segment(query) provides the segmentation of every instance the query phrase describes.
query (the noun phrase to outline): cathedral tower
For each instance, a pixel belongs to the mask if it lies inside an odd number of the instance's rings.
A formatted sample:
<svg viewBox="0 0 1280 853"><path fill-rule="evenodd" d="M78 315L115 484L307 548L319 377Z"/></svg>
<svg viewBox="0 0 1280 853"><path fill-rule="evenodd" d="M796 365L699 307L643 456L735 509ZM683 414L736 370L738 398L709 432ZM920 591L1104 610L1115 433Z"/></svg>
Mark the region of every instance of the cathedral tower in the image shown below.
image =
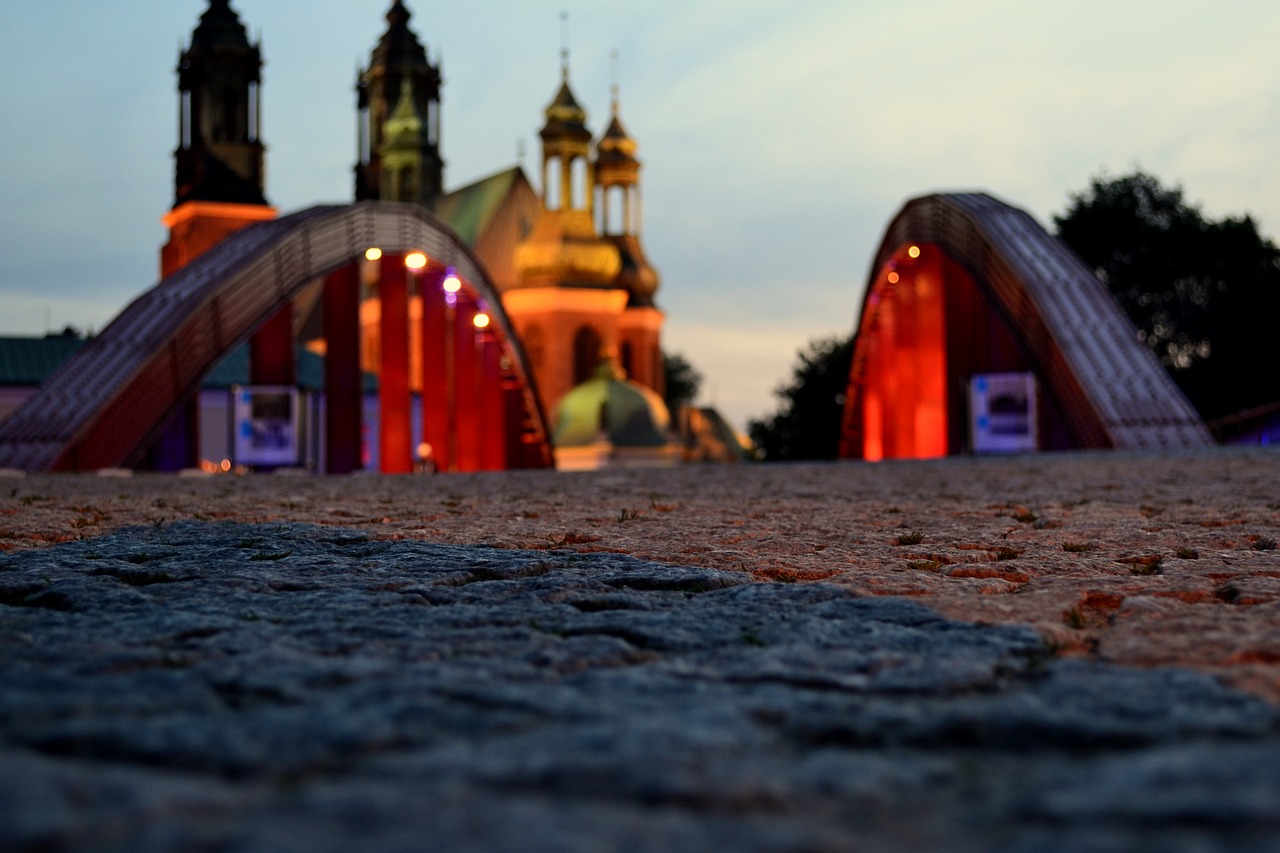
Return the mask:
<svg viewBox="0 0 1280 853"><path fill-rule="evenodd" d="M162 251L162 275L174 272L239 228L276 215L265 199L264 146L258 133L261 126L261 57L259 44L252 44L229 0L211 0L181 57L177 69L180 100L178 148L175 153L175 195L173 208L162 220L170 228L170 239Z"/></svg>
<svg viewBox="0 0 1280 853"><path fill-rule="evenodd" d="M395 0L386 16L388 28L373 51L369 65L358 75L358 145L355 186L355 199L414 201L432 209L443 192L443 160L440 154L440 91L442 80L439 65L431 65L424 47L408 25L411 14L400 0Z"/></svg>
<svg viewBox="0 0 1280 853"><path fill-rule="evenodd" d="M618 86L613 87L610 124L598 142L595 169L601 234L619 251L621 269L613 284L628 293L627 305L619 324L620 341L618 363L632 380L662 394L664 376L660 343L660 332L664 317L653 302L660 280L657 272L648 262L640 243L642 215L639 174L641 165L635 154L638 143L627 134L620 117Z"/></svg>
<svg viewBox="0 0 1280 853"><path fill-rule="evenodd" d="M542 209L531 233L516 247L515 262L520 282L504 294L504 304L523 341L548 413L553 411L559 400L574 386L594 376L602 358L617 358L619 342L619 319L628 301L628 293L614 284L622 268L618 247L598 234L593 219L594 178L591 157L592 134L586 125L586 111L580 106L570 86L567 50L562 58L561 85L545 112L545 122L540 134L542 145Z"/></svg>

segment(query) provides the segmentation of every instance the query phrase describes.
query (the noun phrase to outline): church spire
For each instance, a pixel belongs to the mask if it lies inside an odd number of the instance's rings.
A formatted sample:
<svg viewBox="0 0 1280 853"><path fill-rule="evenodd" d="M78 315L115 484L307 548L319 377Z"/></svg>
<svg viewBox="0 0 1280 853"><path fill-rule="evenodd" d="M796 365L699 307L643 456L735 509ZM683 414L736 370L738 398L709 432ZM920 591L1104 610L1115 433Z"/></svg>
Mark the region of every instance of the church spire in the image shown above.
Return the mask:
<svg viewBox="0 0 1280 853"><path fill-rule="evenodd" d="M423 191L419 202L431 208L443 191L443 160L440 153L440 94L442 79L439 63L432 65L423 45L409 26L411 13L401 0L395 0L386 14L387 28L372 52L368 67L358 74L358 145L355 194L357 199L389 199L394 192L381 184L385 171L381 162L386 142L386 129L401 96L405 79L410 82L414 109L422 124L421 144L418 154L421 163Z"/></svg>
<svg viewBox="0 0 1280 853"><path fill-rule="evenodd" d="M555 95L544 111L545 122L539 134L542 141L543 165L542 183L544 209L590 210L590 149L592 134L586 125L587 113L579 103L571 87L569 77L569 52L566 44L561 50L561 83ZM562 22L567 18L567 13L561 13Z"/></svg>
<svg viewBox="0 0 1280 853"><path fill-rule="evenodd" d="M636 156L638 144L627 132L621 120L619 88L617 73L617 51L613 53L614 77L611 86L611 121L596 145L595 173L600 213L600 233L618 247L623 265L615 284L628 290L630 306L651 306L659 283L658 273L648 262L640 243L642 209L640 189L640 162Z"/></svg>
<svg viewBox="0 0 1280 853"><path fill-rule="evenodd" d="M181 53L177 70L181 100L178 148L175 157L175 206L189 200L265 204L263 159L264 147L259 137L261 69L260 45L252 44L244 27L228 0L211 0L191 38L189 46Z"/></svg>

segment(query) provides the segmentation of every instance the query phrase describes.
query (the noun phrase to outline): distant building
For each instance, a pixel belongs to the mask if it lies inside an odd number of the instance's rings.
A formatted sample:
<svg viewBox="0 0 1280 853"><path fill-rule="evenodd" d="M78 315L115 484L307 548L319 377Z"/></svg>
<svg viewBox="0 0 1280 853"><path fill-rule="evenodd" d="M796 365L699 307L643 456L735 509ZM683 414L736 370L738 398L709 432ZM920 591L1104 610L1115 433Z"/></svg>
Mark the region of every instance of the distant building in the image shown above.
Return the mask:
<svg viewBox="0 0 1280 853"><path fill-rule="evenodd" d="M661 395L663 388L661 329L665 318L653 301L661 279L642 248L641 163L636 157L637 143L623 127L616 83L613 88L610 124L596 140L570 84L567 50L563 55L560 86L546 110L541 139L541 192L536 191L520 167L509 168L449 193L444 190L440 116L442 74L409 26L410 12L397 0L387 14L388 26L358 80L358 152L355 197L417 203L435 212L474 248L498 290L530 364L544 409L553 420L558 403L572 388L592 378L604 359L617 364L629 379ZM365 303L364 338L370 351L378 350L376 299Z"/></svg>

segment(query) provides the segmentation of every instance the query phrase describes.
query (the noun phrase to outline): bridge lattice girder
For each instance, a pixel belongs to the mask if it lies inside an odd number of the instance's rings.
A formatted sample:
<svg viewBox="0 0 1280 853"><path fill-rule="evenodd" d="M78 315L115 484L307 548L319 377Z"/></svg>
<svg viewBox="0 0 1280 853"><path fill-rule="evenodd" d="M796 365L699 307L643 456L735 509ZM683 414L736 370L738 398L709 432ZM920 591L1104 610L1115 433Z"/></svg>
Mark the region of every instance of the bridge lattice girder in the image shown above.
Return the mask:
<svg viewBox="0 0 1280 853"><path fill-rule="evenodd" d="M856 416L860 379L866 368L873 294L884 285L885 266L907 244L934 244L968 272L1006 320L1048 391L1058 400L1080 448L1159 448L1200 447L1212 444L1212 438L1196 412L1146 345L1138 340L1134 326L1105 287L1070 248L1049 233L1030 215L985 193L933 194L908 201L889 225L871 267L863 303L842 432L841 456L855 456L860 430Z"/></svg>
<svg viewBox="0 0 1280 853"><path fill-rule="evenodd" d="M310 283L362 257L370 246L388 253L423 251L433 260L454 267L459 277L489 305L525 399L526 407L546 459L551 459L545 419L518 341L480 261L449 227L418 205L368 201L350 205L317 206L240 230L137 298L78 353L55 372L27 402L0 424L0 466L28 470L85 470L136 465L170 419L198 389L209 370Z"/></svg>

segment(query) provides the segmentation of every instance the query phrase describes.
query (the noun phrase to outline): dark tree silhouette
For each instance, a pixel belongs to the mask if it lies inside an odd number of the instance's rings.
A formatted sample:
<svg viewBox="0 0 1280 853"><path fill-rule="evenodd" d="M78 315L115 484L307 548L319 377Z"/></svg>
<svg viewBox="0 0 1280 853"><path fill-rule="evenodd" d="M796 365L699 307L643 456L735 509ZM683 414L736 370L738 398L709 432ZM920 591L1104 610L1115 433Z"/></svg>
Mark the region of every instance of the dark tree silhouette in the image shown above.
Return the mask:
<svg viewBox="0 0 1280 853"><path fill-rule="evenodd" d="M1059 235L1098 274L1136 325L1139 337L1148 344L1206 421L1280 399L1280 371L1276 371L1270 336L1280 309L1280 250L1260 234L1250 216L1208 220L1197 206L1186 202L1181 187L1166 187L1150 174L1139 171L1118 178L1096 177L1086 191L1072 195L1065 214L1054 217Z"/></svg>
<svg viewBox="0 0 1280 853"><path fill-rule="evenodd" d="M747 425L750 437L766 461L834 459L837 455L842 414L852 359L853 338L832 337L812 340L799 354L791 381L778 387L774 393L780 404L777 411L763 420L753 420Z"/></svg>
<svg viewBox="0 0 1280 853"><path fill-rule="evenodd" d="M665 403L673 416L683 406L691 405L697 397L703 377L681 353L662 353L664 373Z"/></svg>

